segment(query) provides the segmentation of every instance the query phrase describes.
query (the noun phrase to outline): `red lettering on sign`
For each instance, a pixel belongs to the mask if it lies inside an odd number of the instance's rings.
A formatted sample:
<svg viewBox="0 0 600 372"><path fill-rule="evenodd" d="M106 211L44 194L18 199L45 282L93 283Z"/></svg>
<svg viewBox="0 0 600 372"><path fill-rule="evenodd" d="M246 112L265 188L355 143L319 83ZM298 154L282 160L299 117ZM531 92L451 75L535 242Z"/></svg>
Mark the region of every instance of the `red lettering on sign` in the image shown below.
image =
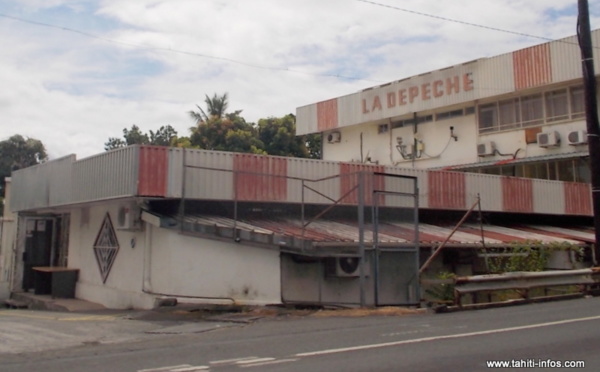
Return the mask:
<svg viewBox="0 0 600 372"><path fill-rule="evenodd" d="M365 114L369 113L370 111L368 110L367 105L366 99L363 99L362 102L362 113Z"/></svg>
<svg viewBox="0 0 600 372"><path fill-rule="evenodd" d="M474 83L472 79L472 73L467 73L463 75L463 90L466 91L470 91L474 89Z"/></svg>
<svg viewBox="0 0 600 372"><path fill-rule="evenodd" d="M396 106L396 93L394 92L391 92L387 93L387 106L388 108L392 108Z"/></svg>
<svg viewBox="0 0 600 372"><path fill-rule="evenodd" d="M413 87L409 87L409 102L412 103L413 103L415 98L418 97L419 93L419 88L416 86L411 86Z"/></svg>
<svg viewBox="0 0 600 372"><path fill-rule="evenodd" d="M469 72L461 75L457 75L424 83L417 85L408 86L405 88L389 92L369 92L369 95L375 93L371 98L362 99L362 114L367 114L377 111L382 111L384 104L386 109L392 109L398 106L402 106L413 103L420 100L424 101L447 96L475 90L473 77L473 73Z"/></svg>
<svg viewBox="0 0 600 372"><path fill-rule="evenodd" d="M458 94L460 91L460 80L458 76L454 76L456 77L446 79L446 95L450 95L454 93Z"/></svg>
<svg viewBox="0 0 600 372"><path fill-rule="evenodd" d="M375 96L373 103L372 110L373 111L377 110L381 110L382 108L381 102L379 96Z"/></svg>
<svg viewBox="0 0 600 372"><path fill-rule="evenodd" d="M406 89L403 89L399 90L399 104L402 105L406 105L407 103L407 93Z"/></svg>
<svg viewBox="0 0 600 372"><path fill-rule="evenodd" d="M443 81L441 80L437 80L433 82L433 96L437 98L442 96L444 95L443 86Z"/></svg>
<svg viewBox="0 0 600 372"><path fill-rule="evenodd" d="M421 87L421 94L422 100L427 100L431 99L431 86L428 82L427 84L422 84Z"/></svg>

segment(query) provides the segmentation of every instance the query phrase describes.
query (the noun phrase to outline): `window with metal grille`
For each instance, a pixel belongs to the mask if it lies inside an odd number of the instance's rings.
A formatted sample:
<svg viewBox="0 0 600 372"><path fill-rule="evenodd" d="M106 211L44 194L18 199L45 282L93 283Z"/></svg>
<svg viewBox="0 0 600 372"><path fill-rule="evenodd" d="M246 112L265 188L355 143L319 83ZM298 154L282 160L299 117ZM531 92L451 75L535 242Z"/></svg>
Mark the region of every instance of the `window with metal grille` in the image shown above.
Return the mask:
<svg viewBox="0 0 600 372"><path fill-rule="evenodd" d="M584 91L583 86L577 86L579 87L574 87L570 89L570 99L571 117L572 119L584 117L585 116L585 112Z"/></svg>
<svg viewBox="0 0 600 372"><path fill-rule="evenodd" d="M500 101L498 107L499 105L499 129L506 129L513 128L517 127L520 120L519 109L519 103L518 99L510 99L508 100Z"/></svg>
<svg viewBox="0 0 600 372"><path fill-rule="evenodd" d="M491 104L483 105L479 107L479 113L478 117L479 121L479 131L483 133L484 132L488 132L492 131L497 130L498 124L498 110L495 102Z"/></svg>
<svg viewBox="0 0 600 372"><path fill-rule="evenodd" d="M522 126L528 126L542 124L544 120L544 115L542 94L534 94L536 95L526 96L521 98L521 108Z"/></svg>
<svg viewBox="0 0 600 372"><path fill-rule="evenodd" d="M546 105L546 121L551 122L565 120L569 118L568 101L567 89L563 89L559 90L553 91L545 93Z"/></svg>

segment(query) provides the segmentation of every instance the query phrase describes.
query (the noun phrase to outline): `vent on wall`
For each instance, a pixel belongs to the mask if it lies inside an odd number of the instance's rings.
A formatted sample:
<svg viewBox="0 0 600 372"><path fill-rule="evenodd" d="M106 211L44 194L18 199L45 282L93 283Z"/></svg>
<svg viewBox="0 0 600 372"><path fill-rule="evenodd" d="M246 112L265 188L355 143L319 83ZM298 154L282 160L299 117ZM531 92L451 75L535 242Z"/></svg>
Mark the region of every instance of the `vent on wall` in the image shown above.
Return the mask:
<svg viewBox="0 0 600 372"><path fill-rule="evenodd" d="M326 276L333 277L356 277L360 276L360 257L332 257L325 260L325 272ZM365 263L365 275L369 275L370 273L368 260Z"/></svg>
<svg viewBox="0 0 600 372"><path fill-rule="evenodd" d="M141 227L140 214L140 209L134 204L127 204L119 207L117 214L117 219L116 228L120 230L136 230Z"/></svg>
<svg viewBox="0 0 600 372"><path fill-rule="evenodd" d="M555 147L560 145L560 136L558 132L554 131L549 131L551 132L546 132L538 133L537 136L537 141L539 146L542 147Z"/></svg>
<svg viewBox="0 0 600 372"><path fill-rule="evenodd" d="M334 132L332 132L327 135L327 139L328 143L337 143L341 141L341 133L336 131Z"/></svg>
<svg viewBox="0 0 600 372"><path fill-rule="evenodd" d="M477 152L478 156L489 156L494 155L494 154L496 150L495 143L491 141L487 141L485 142L479 143L477 146Z"/></svg>
<svg viewBox="0 0 600 372"><path fill-rule="evenodd" d="M567 140L570 146L571 145L579 145L588 143L587 139L587 135L586 131L580 130L576 130L578 131L572 131L568 133Z"/></svg>

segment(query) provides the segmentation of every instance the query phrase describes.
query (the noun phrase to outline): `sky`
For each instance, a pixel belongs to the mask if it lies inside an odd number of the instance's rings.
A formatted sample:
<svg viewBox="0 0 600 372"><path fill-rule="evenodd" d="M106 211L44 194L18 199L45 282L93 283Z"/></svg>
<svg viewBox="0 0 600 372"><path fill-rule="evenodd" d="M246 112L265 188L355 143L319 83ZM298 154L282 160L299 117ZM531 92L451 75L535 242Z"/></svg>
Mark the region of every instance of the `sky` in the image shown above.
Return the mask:
<svg viewBox="0 0 600 372"><path fill-rule="evenodd" d="M170 124L181 136L188 136L194 123L188 112L204 106L205 95L229 93L229 112L240 110L246 121L256 123L259 119L295 114L297 107L353 93L363 89L480 58L489 57L576 34L577 1L573 0L251 0L0 0L0 141L17 134L43 141L51 160L74 153L79 159L103 152L105 143L111 137L122 137L124 129L137 125L144 133ZM592 29L600 27L600 0L589 0Z"/></svg>

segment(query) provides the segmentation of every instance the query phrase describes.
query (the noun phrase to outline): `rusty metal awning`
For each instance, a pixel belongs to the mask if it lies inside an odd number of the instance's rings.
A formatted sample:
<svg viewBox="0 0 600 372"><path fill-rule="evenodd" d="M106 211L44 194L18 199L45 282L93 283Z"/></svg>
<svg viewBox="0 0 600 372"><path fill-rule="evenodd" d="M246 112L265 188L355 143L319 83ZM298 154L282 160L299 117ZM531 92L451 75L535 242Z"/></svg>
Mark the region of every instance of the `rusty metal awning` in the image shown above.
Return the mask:
<svg viewBox="0 0 600 372"><path fill-rule="evenodd" d="M303 227L302 219L295 218L255 218L236 220L226 217L210 215L186 215L182 220L175 216L165 217L178 223L163 224L174 229L181 229L186 232L240 240L277 246L290 249L345 248L356 248L360 241L357 221L337 219L324 219L313 221ZM456 230L447 243L447 247L456 248L499 247L515 242L536 241L546 244L562 242L581 246L594 243L594 230L589 226L560 227L545 225L515 225L511 226L464 224ZM416 234L414 224L406 221L383 221L378 226L378 245L382 247L415 247ZM453 230L455 226L444 226L421 222L418 229L418 245L422 247L434 247L444 242ZM364 224L364 242L368 249L374 246L374 229L372 224Z"/></svg>
<svg viewBox="0 0 600 372"><path fill-rule="evenodd" d="M535 156L536 157L514 158L504 159L500 160L496 159L488 161L481 161L472 163L433 168L431 169L444 170L466 170L487 167L509 165L538 162L550 160L557 160L578 158L590 156L588 152L571 152L569 153L554 154Z"/></svg>

